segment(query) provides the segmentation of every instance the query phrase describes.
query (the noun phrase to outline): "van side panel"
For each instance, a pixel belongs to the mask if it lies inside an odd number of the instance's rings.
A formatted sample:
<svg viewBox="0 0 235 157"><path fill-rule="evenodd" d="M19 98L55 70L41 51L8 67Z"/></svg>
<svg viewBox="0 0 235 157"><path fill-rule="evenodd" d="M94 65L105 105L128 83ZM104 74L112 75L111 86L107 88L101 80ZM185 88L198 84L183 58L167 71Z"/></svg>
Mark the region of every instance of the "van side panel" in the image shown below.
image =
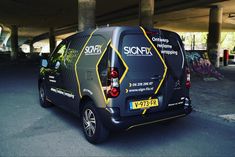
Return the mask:
<svg viewBox="0 0 235 157"><path fill-rule="evenodd" d="M106 32L102 32L102 28L101 30L97 29L84 46L84 48L80 57L77 63L77 74L79 82L79 89L81 92L81 97L85 96L89 96L94 102L97 108L105 108L108 103L105 94L105 92L102 85L101 74L99 73L100 69L98 69L102 66L98 66L102 63L101 61L104 56L109 53L109 47L111 40L111 30ZM108 74L107 73L107 67L106 69L102 69L102 73Z"/></svg>
<svg viewBox="0 0 235 157"><path fill-rule="evenodd" d="M81 52L83 46L88 39L89 36L85 35L83 36L79 36L77 35L72 38L68 39L70 43L67 52L64 57L64 62L62 63L64 66L65 70L63 76L63 80L64 88L68 91L73 95L74 95L74 98L67 98L67 104L64 105L70 104L71 107L70 110L71 111L77 114L79 110L78 109L78 105L81 99L79 95L79 89L77 85L76 75L75 70L75 63L77 59Z"/></svg>

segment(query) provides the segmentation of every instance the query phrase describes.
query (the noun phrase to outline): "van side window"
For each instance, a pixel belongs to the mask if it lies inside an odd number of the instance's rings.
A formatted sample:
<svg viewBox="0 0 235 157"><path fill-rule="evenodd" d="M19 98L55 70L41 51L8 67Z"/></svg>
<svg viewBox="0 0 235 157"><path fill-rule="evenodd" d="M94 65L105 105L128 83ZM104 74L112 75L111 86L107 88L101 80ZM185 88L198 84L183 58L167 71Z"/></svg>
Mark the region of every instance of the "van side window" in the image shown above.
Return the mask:
<svg viewBox="0 0 235 157"><path fill-rule="evenodd" d="M76 51L76 53L80 54L81 51L84 46L84 45L88 39L88 36L83 36L85 37L74 37L71 42L70 45L69 51L70 50Z"/></svg>
<svg viewBox="0 0 235 157"><path fill-rule="evenodd" d="M74 66L74 62L75 62L78 56L81 52L82 49L88 38L89 37L75 37L73 38L72 38L69 46L64 59L64 63L69 67L72 68Z"/></svg>
<svg viewBox="0 0 235 157"><path fill-rule="evenodd" d="M57 46L57 47L50 57L50 62L49 66L53 67L56 63L58 61L62 62L64 58L64 55L67 49L67 42L63 41Z"/></svg>

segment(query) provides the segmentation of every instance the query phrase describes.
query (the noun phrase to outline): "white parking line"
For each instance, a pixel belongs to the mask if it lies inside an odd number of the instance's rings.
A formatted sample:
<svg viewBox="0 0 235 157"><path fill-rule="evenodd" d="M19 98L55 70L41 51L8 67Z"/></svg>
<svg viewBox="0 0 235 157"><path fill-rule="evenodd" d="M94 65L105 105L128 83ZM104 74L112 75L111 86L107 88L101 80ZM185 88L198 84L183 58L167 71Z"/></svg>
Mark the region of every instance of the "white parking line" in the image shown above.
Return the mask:
<svg viewBox="0 0 235 157"><path fill-rule="evenodd" d="M228 120L232 120L235 121L235 114L227 114L223 115L221 115L219 116Z"/></svg>

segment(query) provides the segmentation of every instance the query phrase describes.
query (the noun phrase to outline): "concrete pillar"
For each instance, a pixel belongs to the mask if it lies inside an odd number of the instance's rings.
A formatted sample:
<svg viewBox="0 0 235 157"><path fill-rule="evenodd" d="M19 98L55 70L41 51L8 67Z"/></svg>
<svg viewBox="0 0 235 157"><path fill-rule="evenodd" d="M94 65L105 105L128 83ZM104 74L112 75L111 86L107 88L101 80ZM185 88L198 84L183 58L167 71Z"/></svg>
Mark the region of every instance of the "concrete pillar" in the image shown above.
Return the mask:
<svg viewBox="0 0 235 157"><path fill-rule="evenodd" d="M78 31L82 31L86 29L93 28L95 28L95 14L96 4L96 0L78 0Z"/></svg>
<svg viewBox="0 0 235 157"><path fill-rule="evenodd" d="M2 45L4 48L5 49L7 45L7 42L8 44L10 37L11 39L11 33L10 32L8 33L7 34L2 43Z"/></svg>
<svg viewBox="0 0 235 157"><path fill-rule="evenodd" d="M33 42L30 42L29 47L30 45L30 53L33 53L34 51Z"/></svg>
<svg viewBox="0 0 235 157"><path fill-rule="evenodd" d="M154 25L153 19L154 13L154 0L140 0L139 3L139 24L140 26L149 27L153 27Z"/></svg>
<svg viewBox="0 0 235 157"><path fill-rule="evenodd" d="M209 21L208 40L207 44L208 54L211 62L215 67L219 67L219 52L220 44L221 34L222 18L223 14L223 10L221 7L217 6L212 6L210 9Z"/></svg>
<svg viewBox="0 0 235 157"><path fill-rule="evenodd" d="M18 27L14 25L12 26L11 27L11 50L12 48L11 52L10 57L11 55L11 60L16 60L18 55L18 50L19 52L18 47Z"/></svg>
<svg viewBox="0 0 235 157"><path fill-rule="evenodd" d="M49 30L49 41L50 49L50 53L52 53L56 46L56 41L55 37L54 30L55 29L51 28Z"/></svg>
<svg viewBox="0 0 235 157"><path fill-rule="evenodd" d="M3 28L0 24L0 35L1 37L2 33Z"/></svg>

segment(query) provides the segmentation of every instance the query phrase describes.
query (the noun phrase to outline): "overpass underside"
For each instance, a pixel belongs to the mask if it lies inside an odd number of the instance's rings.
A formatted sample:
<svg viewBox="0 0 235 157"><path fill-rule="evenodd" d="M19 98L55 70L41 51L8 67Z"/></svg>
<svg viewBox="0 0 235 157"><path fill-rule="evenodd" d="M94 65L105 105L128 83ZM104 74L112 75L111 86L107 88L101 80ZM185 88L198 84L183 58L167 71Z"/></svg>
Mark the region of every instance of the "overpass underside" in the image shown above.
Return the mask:
<svg viewBox="0 0 235 157"><path fill-rule="evenodd" d="M25 37L29 38L25 43L30 45L32 51L35 42L45 39L49 39L50 47L50 51L52 51L56 44L55 40L59 38L62 39L67 36L66 33L73 33L77 31L102 25L138 25L154 27L176 31L187 31L208 32L208 51L211 57L213 64L217 65L217 55L219 44L221 31L235 31L235 0L196 0L192 1L184 0L134 0L128 1L122 0L116 1L94 0L68 0L59 2L55 0L47 1L46 0L34 2L27 0L17 2L13 1L3 0L2 3L4 7L0 11L0 22L9 28L8 32L11 32L11 41L12 53L11 55L14 60L17 56L18 46L18 38Z"/></svg>

